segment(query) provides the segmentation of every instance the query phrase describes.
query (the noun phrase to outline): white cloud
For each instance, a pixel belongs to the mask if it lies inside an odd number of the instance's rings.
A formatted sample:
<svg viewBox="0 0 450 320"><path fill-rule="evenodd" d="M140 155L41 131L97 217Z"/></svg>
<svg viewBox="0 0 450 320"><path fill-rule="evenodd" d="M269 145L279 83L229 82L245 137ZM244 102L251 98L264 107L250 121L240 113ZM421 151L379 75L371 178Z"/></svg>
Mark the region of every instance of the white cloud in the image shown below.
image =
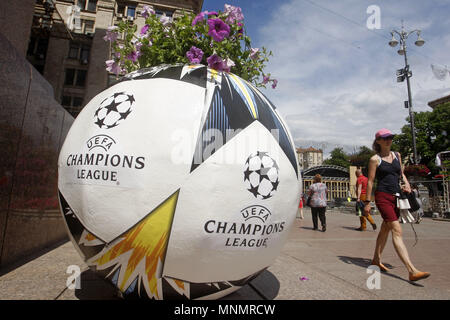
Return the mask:
<svg viewBox="0 0 450 320"><path fill-rule="evenodd" d="M396 83L395 70L404 67L404 60L388 44L391 28L398 28L403 17L407 29L420 28L426 43L421 49L414 46L415 37L408 40L409 49L408 58L413 74L411 82L414 111L431 111L426 103L449 93L450 78L445 82L435 79L431 72L430 63L450 63L448 56L450 49L450 38L441 27L448 24L446 16L450 5L443 1L410 1L382 2L381 8L382 30L369 31L365 26L367 17L366 8L374 1L318 1L292 0L273 10L271 18L259 31L260 42L274 53L267 70L280 81L276 90L267 89L265 93L274 103L284 116L292 132L294 139L299 146L306 146L312 142L326 146L328 153L334 146L345 145L347 150L365 145L370 147L375 132L384 126L398 133L406 121L408 110L403 107L403 101L407 99L406 83ZM447 12L441 7L446 6Z"/></svg>

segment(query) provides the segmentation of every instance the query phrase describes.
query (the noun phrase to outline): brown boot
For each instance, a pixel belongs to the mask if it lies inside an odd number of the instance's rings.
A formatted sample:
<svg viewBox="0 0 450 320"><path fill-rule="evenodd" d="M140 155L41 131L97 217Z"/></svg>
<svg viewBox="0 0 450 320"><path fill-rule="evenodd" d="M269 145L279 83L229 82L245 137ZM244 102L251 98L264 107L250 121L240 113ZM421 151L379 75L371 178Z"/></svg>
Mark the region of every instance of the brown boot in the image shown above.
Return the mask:
<svg viewBox="0 0 450 320"><path fill-rule="evenodd" d="M428 278L431 274L428 272L419 272L415 273L410 273L409 276L409 280L412 281L417 281L419 280Z"/></svg>

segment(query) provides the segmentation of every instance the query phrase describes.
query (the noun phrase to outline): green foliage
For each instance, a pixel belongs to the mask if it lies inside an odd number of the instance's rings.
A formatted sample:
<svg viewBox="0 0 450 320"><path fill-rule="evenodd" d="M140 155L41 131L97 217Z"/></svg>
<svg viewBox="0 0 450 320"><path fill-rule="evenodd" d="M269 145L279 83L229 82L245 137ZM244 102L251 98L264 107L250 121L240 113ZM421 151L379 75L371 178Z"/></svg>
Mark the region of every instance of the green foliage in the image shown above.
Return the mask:
<svg viewBox="0 0 450 320"><path fill-rule="evenodd" d="M349 155L349 160L352 166L368 168L369 161L370 159L375 153L373 150L365 146L360 146L359 151L353 154Z"/></svg>
<svg viewBox="0 0 450 320"><path fill-rule="evenodd" d="M435 160L436 154L442 151L450 150L450 103L446 103L435 107L433 111L414 113L414 118L416 133L416 144L417 152L421 159L420 163L427 165L435 175L438 171L435 165ZM408 124L403 126L400 134L394 138L392 148L399 151L407 161L412 162L407 155L413 154L412 141L412 137L409 116L407 119Z"/></svg>
<svg viewBox="0 0 450 320"><path fill-rule="evenodd" d="M323 164L328 165L335 165L347 168L351 165L349 157L343 150L343 148L341 148L337 147L331 151L330 157L331 158L324 160Z"/></svg>
<svg viewBox="0 0 450 320"><path fill-rule="evenodd" d="M144 32L140 30L131 22L126 20L119 23L116 29L109 30L105 39L111 41L113 60L109 60L108 71L119 74L162 64L192 64L186 54L193 47L201 49L203 54L200 64L208 65L207 59L214 54L218 56L231 67L229 71L260 87L272 82L272 87L276 86L277 81L270 78L270 74L264 74L264 69L272 53L264 48L258 49L256 55L251 45L251 39L245 34L243 21L229 19L230 12L218 12L217 16L203 12L196 17L191 13L185 13L181 16L173 19L170 23L165 23L153 13L148 14L145 20L148 30ZM230 27L229 35L220 41L209 35L209 27L208 22L209 18L220 19ZM116 39L116 34L124 34L124 40ZM195 19L201 15L203 19Z"/></svg>

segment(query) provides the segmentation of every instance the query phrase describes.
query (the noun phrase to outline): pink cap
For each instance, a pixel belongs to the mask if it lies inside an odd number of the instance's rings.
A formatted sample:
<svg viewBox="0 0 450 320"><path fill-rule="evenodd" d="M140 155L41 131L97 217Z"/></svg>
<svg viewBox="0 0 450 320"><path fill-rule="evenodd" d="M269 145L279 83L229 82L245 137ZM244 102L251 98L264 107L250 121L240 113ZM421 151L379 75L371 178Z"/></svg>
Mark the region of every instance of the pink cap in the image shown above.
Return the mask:
<svg viewBox="0 0 450 320"><path fill-rule="evenodd" d="M381 138L385 138L390 136L394 136L394 134L389 130L385 128L383 128L376 132L375 137L376 139Z"/></svg>

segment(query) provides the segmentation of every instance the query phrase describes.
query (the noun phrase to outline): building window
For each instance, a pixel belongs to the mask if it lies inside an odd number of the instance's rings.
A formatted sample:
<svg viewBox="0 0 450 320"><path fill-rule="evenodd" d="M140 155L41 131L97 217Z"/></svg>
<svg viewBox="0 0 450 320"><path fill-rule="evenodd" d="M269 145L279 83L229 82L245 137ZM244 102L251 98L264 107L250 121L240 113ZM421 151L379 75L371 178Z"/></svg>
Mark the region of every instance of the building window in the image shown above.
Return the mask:
<svg viewBox="0 0 450 320"><path fill-rule="evenodd" d="M159 18L164 15L166 15L168 17L172 17L173 15L173 11L164 10L158 9L156 9L155 12L157 17Z"/></svg>
<svg viewBox="0 0 450 320"><path fill-rule="evenodd" d="M80 19L80 23L77 27L76 25L75 32L77 33L88 34L92 35L90 34L94 33L94 27L95 21L92 20Z"/></svg>
<svg viewBox="0 0 450 320"><path fill-rule="evenodd" d="M77 6L81 9L79 10L84 10L94 12L96 12L97 2L97 0L77 0Z"/></svg>
<svg viewBox="0 0 450 320"><path fill-rule="evenodd" d="M76 78L75 85L79 87L83 87L85 86L87 71L85 70L77 70L77 74Z"/></svg>
<svg viewBox="0 0 450 320"><path fill-rule="evenodd" d="M89 59L90 51L90 46L85 44L75 42L71 42L70 45L69 53L68 57L71 59L75 59L80 60L80 63L85 64L87 64Z"/></svg>
<svg viewBox="0 0 450 320"><path fill-rule="evenodd" d="M84 87L86 82L87 70L86 70L68 68L66 69L65 70L65 80L64 84L68 86L71 86Z"/></svg>
<svg viewBox="0 0 450 320"><path fill-rule="evenodd" d="M61 105L62 105L66 107L78 107L82 106L83 100L83 98L82 97L74 96L68 96L64 95L62 98L62 100Z"/></svg>
<svg viewBox="0 0 450 320"><path fill-rule="evenodd" d="M129 17L134 18L135 16L136 10L136 6L127 6L127 17Z"/></svg>
<svg viewBox="0 0 450 320"><path fill-rule="evenodd" d="M74 83L75 73L75 69L70 69L70 68L65 70L65 80L64 84L67 85L73 85Z"/></svg>
<svg viewBox="0 0 450 320"><path fill-rule="evenodd" d="M82 32L85 34L92 34L94 31L94 24L95 22L91 20L82 20Z"/></svg>
<svg viewBox="0 0 450 320"><path fill-rule="evenodd" d="M116 14L118 18L124 18L122 17L128 18L132 18L133 20L136 16L136 5L134 4L118 3L117 6L116 10Z"/></svg>

